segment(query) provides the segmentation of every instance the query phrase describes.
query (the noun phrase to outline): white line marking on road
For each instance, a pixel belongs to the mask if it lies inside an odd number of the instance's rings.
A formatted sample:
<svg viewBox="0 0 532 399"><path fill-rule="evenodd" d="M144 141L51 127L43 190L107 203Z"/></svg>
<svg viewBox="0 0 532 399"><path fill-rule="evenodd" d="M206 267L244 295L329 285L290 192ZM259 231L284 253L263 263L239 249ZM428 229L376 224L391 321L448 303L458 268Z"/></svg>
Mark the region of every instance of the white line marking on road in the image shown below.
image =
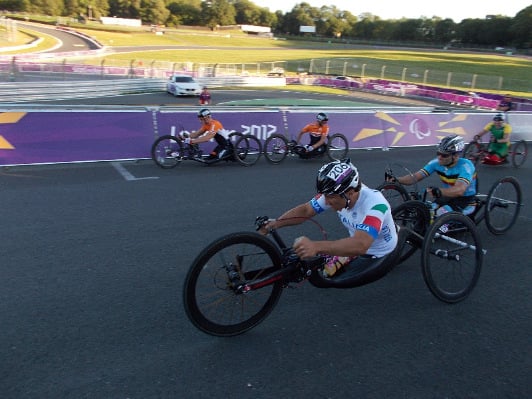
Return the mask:
<svg viewBox="0 0 532 399"><path fill-rule="evenodd" d="M138 178L133 175L128 171L127 171L121 163L116 162L112 162L113 167L123 176L126 181L144 180L147 179L157 179L160 177L148 177Z"/></svg>

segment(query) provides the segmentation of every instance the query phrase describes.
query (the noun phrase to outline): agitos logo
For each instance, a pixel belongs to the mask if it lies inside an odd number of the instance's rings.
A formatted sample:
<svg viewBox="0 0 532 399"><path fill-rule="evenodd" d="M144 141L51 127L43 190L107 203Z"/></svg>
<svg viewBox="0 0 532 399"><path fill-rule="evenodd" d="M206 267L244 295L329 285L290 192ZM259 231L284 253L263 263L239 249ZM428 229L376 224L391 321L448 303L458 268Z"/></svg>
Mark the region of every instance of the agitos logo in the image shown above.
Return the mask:
<svg viewBox="0 0 532 399"><path fill-rule="evenodd" d="M27 114L24 112L9 112L5 113L0 113L0 129L1 125L12 124L16 123ZM16 148L1 135L1 128L0 130L0 150L12 150Z"/></svg>
<svg viewBox="0 0 532 399"><path fill-rule="evenodd" d="M353 140L354 142L372 137L383 135L390 136L390 145L394 145L400 142L403 137L414 136L419 142L434 136L439 140L449 134L457 134L463 136L466 134L465 130L460 126L453 125L462 122L467 118L466 115L455 115L451 120L438 122L434 120L435 129L432 131L426 119L438 116L426 115L422 118L414 115L402 115L395 117L384 112L376 112L375 117L385 125L381 128L365 128L361 129Z"/></svg>

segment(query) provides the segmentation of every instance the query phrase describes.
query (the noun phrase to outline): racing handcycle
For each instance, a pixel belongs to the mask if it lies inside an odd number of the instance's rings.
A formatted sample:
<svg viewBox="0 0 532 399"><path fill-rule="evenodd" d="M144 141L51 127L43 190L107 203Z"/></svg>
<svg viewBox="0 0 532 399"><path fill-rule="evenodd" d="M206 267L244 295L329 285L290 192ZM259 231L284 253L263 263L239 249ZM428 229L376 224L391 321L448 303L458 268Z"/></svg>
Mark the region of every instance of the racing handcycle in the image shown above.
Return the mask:
<svg viewBox="0 0 532 399"><path fill-rule="evenodd" d="M398 263L405 261L414 253L419 246L419 237L424 235L432 223L447 224L441 221L445 215L434 218L431 202L426 199L427 191L418 192L416 183L413 191L409 191L394 178L394 173L389 166L385 172L385 181L377 189L381 191L392 207L392 213L396 223L408 221L409 229L416 233L406 237L401 253L398 258ZM484 221L489 232L495 235L501 235L507 232L516 222L521 208L523 206L521 186L516 178L511 176L507 176L499 179L492 185L487 194L475 194L475 210L466 217L476 226Z"/></svg>
<svg viewBox="0 0 532 399"><path fill-rule="evenodd" d="M182 134L176 135L165 135L156 139L151 148L151 156L154 162L162 168L167 169L175 167L185 160L191 160L208 165L222 161L234 161L246 166L252 166L258 161L262 153L262 147L260 142L254 135L245 135L239 132L231 132L228 136L230 145L226 152L222 157L210 158L209 154L205 154L198 144L185 144Z"/></svg>
<svg viewBox="0 0 532 399"><path fill-rule="evenodd" d="M418 219L412 220L416 210L425 212L426 208L419 208L417 202L411 206L403 206L405 212L397 213L398 243L392 252L360 270L347 282L325 277L323 268L330 256L324 254L302 259L297 256L291 246L287 245L277 230L270 230L267 236L251 231L231 233L215 240L202 250L191 265L185 279L183 291L183 302L186 314L194 326L207 334L224 337L237 335L252 329L264 320L276 306L284 288L297 286L306 281L317 288L353 288L371 283L383 277L394 268L408 237L415 236L417 248L421 249L421 265L425 283L436 298L447 303L456 303L462 301L471 293L479 278L484 254L479 235L473 222L461 213L451 212L438 219L431 225L424 219L424 236L418 233ZM256 218L255 226L258 231L269 221L267 216ZM453 228L441 229L444 224Z"/></svg>
<svg viewBox="0 0 532 399"><path fill-rule="evenodd" d="M264 142L263 147L264 154L267 161L273 164L279 164L288 156L298 156L306 151L303 145L298 145L295 140L289 140L285 135L274 133L269 136ZM347 138L342 133L335 133L328 136L325 145L325 151L316 155L315 157L322 157L325 153L331 161L344 159L349 151L349 146Z"/></svg>
<svg viewBox="0 0 532 399"><path fill-rule="evenodd" d="M495 163L491 161L488 163L487 155L489 154L488 148L490 143L483 142L474 139L468 143L464 149L463 157L472 161L476 166L479 162L493 165L501 165L507 163L509 159L513 167L518 168L525 163L528 154L527 141L522 140L511 142L507 156L499 162Z"/></svg>

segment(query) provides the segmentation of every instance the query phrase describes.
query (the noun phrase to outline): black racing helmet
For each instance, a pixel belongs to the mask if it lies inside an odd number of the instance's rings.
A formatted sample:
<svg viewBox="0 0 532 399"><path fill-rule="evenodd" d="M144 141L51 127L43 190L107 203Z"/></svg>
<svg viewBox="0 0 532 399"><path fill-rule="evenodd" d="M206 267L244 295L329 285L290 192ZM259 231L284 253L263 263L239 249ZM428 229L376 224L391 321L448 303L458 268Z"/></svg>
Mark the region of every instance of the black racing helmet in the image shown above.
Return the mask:
<svg viewBox="0 0 532 399"><path fill-rule="evenodd" d="M356 188L360 186L360 178L357 168L351 163L350 159L344 159L342 160L337 160L322 166L319 170L317 175L316 186L317 192L325 195L334 194L342 194L350 188Z"/></svg>
<svg viewBox="0 0 532 399"><path fill-rule="evenodd" d="M326 113L321 112L316 115L317 122L323 122L328 121L328 117Z"/></svg>
<svg viewBox="0 0 532 399"><path fill-rule="evenodd" d="M493 121L504 121L503 115L499 113L500 114L496 114L493 119Z"/></svg>
<svg viewBox="0 0 532 399"><path fill-rule="evenodd" d="M438 152L445 154L453 154L461 152L464 150L465 145L464 141L462 137L457 135L449 135L451 136L444 137L441 141L438 146Z"/></svg>
<svg viewBox="0 0 532 399"><path fill-rule="evenodd" d="M198 118L203 118L211 115L211 111L205 107L198 112Z"/></svg>

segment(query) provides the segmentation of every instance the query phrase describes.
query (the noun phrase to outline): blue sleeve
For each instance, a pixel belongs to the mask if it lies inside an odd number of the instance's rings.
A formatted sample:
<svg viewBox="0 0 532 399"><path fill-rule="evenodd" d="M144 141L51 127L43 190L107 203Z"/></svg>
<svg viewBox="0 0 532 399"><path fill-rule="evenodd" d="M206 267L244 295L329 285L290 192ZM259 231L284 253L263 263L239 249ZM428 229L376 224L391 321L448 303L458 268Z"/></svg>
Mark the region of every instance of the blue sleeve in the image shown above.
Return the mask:
<svg viewBox="0 0 532 399"><path fill-rule="evenodd" d="M435 158L428 162L420 171L422 173L427 177L431 175L432 173L436 171L436 168L439 164L437 158Z"/></svg>
<svg viewBox="0 0 532 399"><path fill-rule="evenodd" d="M329 209L329 205L328 207L325 202L325 198L322 194L318 194L309 201L310 205L317 214L324 212L325 210Z"/></svg>

